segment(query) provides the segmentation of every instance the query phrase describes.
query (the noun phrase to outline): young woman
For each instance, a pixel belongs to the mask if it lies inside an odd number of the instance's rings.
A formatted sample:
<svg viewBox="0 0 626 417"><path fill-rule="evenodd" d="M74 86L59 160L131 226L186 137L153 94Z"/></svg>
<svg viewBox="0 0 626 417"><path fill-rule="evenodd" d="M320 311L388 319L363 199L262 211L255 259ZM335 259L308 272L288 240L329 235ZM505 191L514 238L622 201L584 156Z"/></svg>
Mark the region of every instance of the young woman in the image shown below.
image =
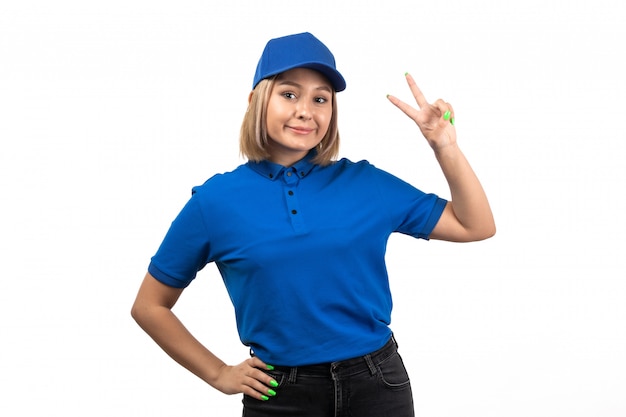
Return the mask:
<svg viewBox="0 0 626 417"><path fill-rule="evenodd" d="M389 234L397 232L420 238L464 242L490 238L496 229L485 192L457 144L452 105L440 100L428 103L410 75L405 76L417 103L417 109L390 95L388 99L415 122L434 152L451 190L451 201L426 193L364 161L336 160L339 145L336 93L345 89L345 80L336 68L334 57L325 45L308 32L269 40L258 63L248 108L241 127L240 148L249 161L228 173L216 175L192 190L192 196L173 223L151 262L132 309L134 319L172 358L213 387L227 394L243 393L244 416L413 416L411 386L389 326L392 303L384 257ZM171 309L199 270L212 261L217 265L233 303L241 342L251 348L252 356L236 365L227 365L190 334Z"/></svg>

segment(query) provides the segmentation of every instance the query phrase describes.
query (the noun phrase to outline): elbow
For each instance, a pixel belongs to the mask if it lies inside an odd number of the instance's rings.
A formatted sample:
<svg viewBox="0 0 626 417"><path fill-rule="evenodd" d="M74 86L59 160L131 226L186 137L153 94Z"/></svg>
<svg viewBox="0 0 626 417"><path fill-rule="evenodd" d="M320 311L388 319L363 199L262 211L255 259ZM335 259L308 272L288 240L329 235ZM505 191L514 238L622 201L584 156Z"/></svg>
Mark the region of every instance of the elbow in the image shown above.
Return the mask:
<svg viewBox="0 0 626 417"><path fill-rule="evenodd" d="M136 302L131 308L130 313L131 317L137 322L139 322L140 318L139 320L140 315L139 310L136 305Z"/></svg>
<svg viewBox="0 0 626 417"><path fill-rule="evenodd" d="M452 241L463 242L474 242L486 240L492 237L496 234L496 230L495 223L491 222L490 224L483 224L479 227L469 229L469 228L464 229L463 233L455 239L451 239Z"/></svg>
<svg viewBox="0 0 626 417"><path fill-rule="evenodd" d="M494 222L491 222L491 223L480 230L475 237L474 241L479 241L488 239L493 237L496 233L496 227Z"/></svg>
<svg viewBox="0 0 626 417"><path fill-rule="evenodd" d="M473 235L475 241L480 241L488 239L492 237L496 234L496 227L495 220L490 210L488 216L484 216L482 220L477 223Z"/></svg>
<svg viewBox="0 0 626 417"><path fill-rule="evenodd" d="M140 304L136 301L135 302L131 308L130 313L131 316L135 322L141 326L143 321L144 321L146 314L146 308L142 308Z"/></svg>
<svg viewBox="0 0 626 417"><path fill-rule="evenodd" d="M494 236L495 236L497 228L496 227L495 220L492 214L491 219L491 220L489 224L487 236L486 238L490 238Z"/></svg>
<svg viewBox="0 0 626 417"><path fill-rule="evenodd" d="M153 323L155 318L151 317L151 310L139 304L135 303L130 310L130 314L132 318L139 327L145 331L150 328L151 323Z"/></svg>
<svg viewBox="0 0 626 417"><path fill-rule="evenodd" d="M496 228L494 227L487 232L486 232L484 236L481 240L485 240L494 237L496 233Z"/></svg>

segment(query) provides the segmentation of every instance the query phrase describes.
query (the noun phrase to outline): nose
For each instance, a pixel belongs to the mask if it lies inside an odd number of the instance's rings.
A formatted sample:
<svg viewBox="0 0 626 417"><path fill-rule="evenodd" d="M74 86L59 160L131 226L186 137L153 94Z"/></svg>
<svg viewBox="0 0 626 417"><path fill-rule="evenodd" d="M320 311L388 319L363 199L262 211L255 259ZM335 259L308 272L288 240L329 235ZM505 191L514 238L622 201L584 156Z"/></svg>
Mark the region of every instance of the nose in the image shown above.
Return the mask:
<svg viewBox="0 0 626 417"><path fill-rule="evenodd" d="M300 119L307 120L311 118L311 113L310 106L307 101L303 100L299 101L296 109L296 115L298 119Z"/></svg>

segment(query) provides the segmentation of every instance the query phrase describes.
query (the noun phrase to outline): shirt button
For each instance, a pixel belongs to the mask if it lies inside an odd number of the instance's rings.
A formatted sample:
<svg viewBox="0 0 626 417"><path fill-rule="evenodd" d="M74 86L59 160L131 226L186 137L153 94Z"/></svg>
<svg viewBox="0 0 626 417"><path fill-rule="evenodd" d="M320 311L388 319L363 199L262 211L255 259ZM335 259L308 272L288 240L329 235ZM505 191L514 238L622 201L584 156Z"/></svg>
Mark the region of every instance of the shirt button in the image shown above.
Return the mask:
<svg viewBox="0 0 626 417"><path fill-rule="evenodd" d="M292 210L291 213L295 215L296 213L297 215L297 210Z"/></svg>
<svg viewBox="0 0 626 417"><path fill-rule="evenodd" d="M288 170L287 175L289 178L292 174L292 172L290 171L289 172Z"/></svg>
<svg viewBox="0 0 626 417"><path fill-rule="evenodd" d="M290 190L289 192L288 190L288 195L293 196L294 194L294 192Z"/></svg>

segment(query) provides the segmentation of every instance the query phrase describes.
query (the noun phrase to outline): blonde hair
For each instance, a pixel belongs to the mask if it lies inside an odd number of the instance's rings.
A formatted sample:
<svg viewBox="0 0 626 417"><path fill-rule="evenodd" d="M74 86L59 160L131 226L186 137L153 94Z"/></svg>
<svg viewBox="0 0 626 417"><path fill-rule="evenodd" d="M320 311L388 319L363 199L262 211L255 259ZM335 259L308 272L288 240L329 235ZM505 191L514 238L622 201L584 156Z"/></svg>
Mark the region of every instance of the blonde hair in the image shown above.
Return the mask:
<svg viewBox="0 0 626 417"><path fill-rule="evenodd" d="M249 160L257 162L267 159L271 157L267 149L268 140L267 129L267 107L274 83L277 75L267 79L261 80L254 89L240 129L240 153ZM336 92L332 90L332 114L328 129L324 137L316 148L317 154L311 161L322 166L331 164L339 154L339 136L337 118Z"/></svg>

